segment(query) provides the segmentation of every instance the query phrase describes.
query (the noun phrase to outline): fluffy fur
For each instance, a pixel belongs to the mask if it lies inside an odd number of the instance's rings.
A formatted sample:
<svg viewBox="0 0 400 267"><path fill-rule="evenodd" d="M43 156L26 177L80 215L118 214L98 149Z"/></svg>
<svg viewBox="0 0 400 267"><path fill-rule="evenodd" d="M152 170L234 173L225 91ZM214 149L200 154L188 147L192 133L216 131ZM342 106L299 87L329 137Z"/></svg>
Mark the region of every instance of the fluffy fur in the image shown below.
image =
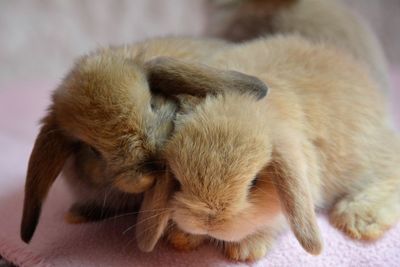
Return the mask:
<svg viewBox="0 0 400 267"><path fill-rule="evenodd" d="M384 97L375 82L370 79L366 68L341 51L323 44L311 43L298 36L278 36L269 39L252 41L217 53L208 63L214 67L239 71L258 77L270 87L270 95L258 102L251 96L241 96L233 91L217 97L209 96L192 108L192 112L177 115L175 132L165 145L164 156L173 175L179 183L179 190L172 192L167 205L172 220L177 226L167 235L170 242L178 248L190 249L200 244L199 239L217 240L228 257L237 260L253 260L262 257L274 242L275 236L285 227L282 221L285 215L290 226L303 248L312 254L319 254L322 248L322 243L315 217L314 208L330 209L330 217L333 224L355 239L377 239L400 217L400 175L399 138L391 128L388 119Z"/></svg>
<svg viewBox="0 0 400 267"><path fill-rule="evenodd" d="M39 218L41 205L52 183L64 167L64 175L71 186L77 200L67 216L67 220L74 223L111 216L117 212L134 208L142 196L123 193L141 193L151 186L154 180L157 150L173 129L172 121L177 105L172 101L151 93L146 73L151 72L151 68L146 67L146 63L158 56L168 56L183 59L194 60L207 57L209 53L225 47L225 42L214 40L198 40L190 38L158 38L130 46L102 49L80 59L53 94L53 101L36 140L29 163L25 192L24 212L21 228L22 240L29 241L32 236ZM157 70L152 75L157 78ZM155 68L160 64L152 64ZM103 203L107 197L107 204Z"/></svg>
<svg viewBox="0 0 400 267"><path fill-rule="evenodd" d="M172 58L176 58L199 62L209 57L212 53L229 46L225 42L214 40L198 40L187 38L162 38L152 40L129 47L103 49L80 59L53 94L53 101L34 146L28 169L21 234L24 241L29 241L32 236L39 218L41 205L52 183L58 175L65 163L64 174L76 198L76 202L71 208L66 218L68 222L76 223L100 219L133 209L139 204L140 194L151 187L159 170L164 168L158 157L160 148L173 130L173 120L177 107L176 102L161 95L163 93L178 94L182 91L198 96L203 96L207 93L222 93L226 88L255 95L259 98L265 96L268 88L257 78L237 72L220 70L197 63L195 73L191 68L191 63L183 63ZM198 87L188 86L188 80L198 83ZM165 59L159 56L170 56Z"/></svg>

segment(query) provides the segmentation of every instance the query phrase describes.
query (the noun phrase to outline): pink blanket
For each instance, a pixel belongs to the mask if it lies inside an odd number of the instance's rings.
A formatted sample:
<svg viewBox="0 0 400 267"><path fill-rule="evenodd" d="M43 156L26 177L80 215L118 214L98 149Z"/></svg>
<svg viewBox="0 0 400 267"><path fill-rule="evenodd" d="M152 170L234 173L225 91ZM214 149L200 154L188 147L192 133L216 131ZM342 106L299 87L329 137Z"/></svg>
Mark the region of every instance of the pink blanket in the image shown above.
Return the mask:
<svg viewBox="0 0 400 267"><path fill-rule="evenodd" d="M37 121L44 113L45 108L49 101L49 92L55 85L51 83L28 83L8 86L0 91L0 254L4 258L20 266L249 266L394 266L400 266L400 224L388 231L384 238L374 243L357 242L350 240L331 226L323 215L318 216L326 247L320 257L312 257L304 252L289 232L281 236L273 250L261 261L253 263L237 263L226 260L221 254L210 247L204 246L194 252L188 253L177 252L161 244L151 254L141 253L135 245L134 230L124 231L134 223L134 218L128 216L93 224L77 225L67 225L62 218L72 201L60 179L52 188L44 207L41 219L31 244L26 245L19 238L19 228L22 210L23 188L27 163L34 139L38 129ZM391 99L395 100L393 107L395 120L400 123L400 71L396 71L397 75L393 75L394 92Z"/></svg>

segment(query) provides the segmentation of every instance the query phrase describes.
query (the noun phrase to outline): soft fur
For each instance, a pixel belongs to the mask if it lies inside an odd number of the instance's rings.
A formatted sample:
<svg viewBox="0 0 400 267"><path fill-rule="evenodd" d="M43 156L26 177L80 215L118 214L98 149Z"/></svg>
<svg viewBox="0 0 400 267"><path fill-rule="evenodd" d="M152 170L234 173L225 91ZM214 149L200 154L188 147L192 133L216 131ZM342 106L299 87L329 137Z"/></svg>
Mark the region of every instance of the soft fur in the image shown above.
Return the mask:
<svg viewBox="0 0 400 267"><path fill-rule="evenodd" d="M228 257L237 260L253 260L264 256L274 241L275 237L284 227L284 215L302 247L312 254L319 254L322 248L322 243L315 217L314 208L329 209L332 223L351 237L358 239L377 239L400 217L400 147L399 138L391 128L388 119L384 97L378 86L369 76L368 70L350 57L336 48L310 42L299 36L278 36L264 40L257 40L219 52L207 63L214 67L239 71L259 77L270 89L269 95L258 103L253 96L238 95L235 90L219 96L209 96L192 108L192 112L178 115L175 121L175 132L165 145L164 156L173 175L179 183L179 190L170 193L169 200L165 207L169 209L172 220L177 226L168 233L168 240L178 248L187 250L201 244L201 239L211 239L221 246Z"/></svg>
<svg viewBox="0 0 400 267"><path fill-rule="evenodd" d="M146 69L145 62L160 55L192 60L199 58L206 58L210 51L215 51L225 46L225 42L213 40L198 40L190 38L158 38L130 46L102 49L80 59L54 93L53 101L34 146L29 164L27 177L23 220L21 230L22 240L29 241L34 231L39 218L41 205L52 183L66 163L64 173L77 199L66 219L75 223L110 216L118 212L134 208L141 196L123 193L141 193L153 184L155 167L159 161L156 156L159 148L172 130L172 121L177 105L172 101L150 93L146 73L152 69Z"/></svg>
<svg viewBox="0 0 400 267"><path fill-rule="evenodd" d="M159 38L127 47L103 49L80 59L53 94L53 101L34 146L28 168L21 234L24 241L30 241L39 218L41 206L51 185L65 164L64 175L76 196L76 202L71 208L66 218L69 223L76 223L105 218L122 212L131 211L139 204L140 194L150 188L159 170L163 169L163 163L158 159L160 148L173 130L173 120L177 107L175 100L164 97L161 93L179 94L182 90L196 96L221 92L227 88L254 95L260 98L266 95L267 87L257 78L237 72L220 70L199 64L213 53L230 46L223 41L185 38ZM190 76L186 74L181 62L172 58L189 60L197 63L195 74L190 68L191 64L184 64ZM197 87L188 86L188 80L199 83ZM180 69L179 73L173 73L173 69ZM158 56L169 56L168 60Z"/></svg>

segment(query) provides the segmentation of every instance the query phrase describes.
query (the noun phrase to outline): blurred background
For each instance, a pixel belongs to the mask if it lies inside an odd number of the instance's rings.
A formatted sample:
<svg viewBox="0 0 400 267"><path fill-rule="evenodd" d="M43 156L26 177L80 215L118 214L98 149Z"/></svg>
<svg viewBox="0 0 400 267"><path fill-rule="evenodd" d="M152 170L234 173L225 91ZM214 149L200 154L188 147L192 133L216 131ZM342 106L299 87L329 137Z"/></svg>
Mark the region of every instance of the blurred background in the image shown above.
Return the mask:
<svg viewBox="0 0 400 267"><path fill-rule="evenodd" d="M0 88L8 87L12 84L19 83L59 81L70 67L75 58L99 46L114 44L129 43L155 36L174 34L200 35L203 31L207 22L207 15L206 0L54 0L0 0ZM343 0L349 5L368 20L382 42L391 65L400 65L400 0Z"/></svg>
<svg viewBox="0 0 400 267"><path fill-rule="evenodd" d="M59 82L70 68L75 58L98 47L116 44L130 43L155 36L176 34L185 35L201 35L205 29L208 19L207 0L0 0L0 170L0 194L15 190L21 190L25 175L25 169L34 139L37 133L39 118L43 116L46 107L50 101L50 92ZM391 67L392 81L396 85L392 95L393 113L400 127L400 0L342 0L368 21L382 43Z"/></svg>

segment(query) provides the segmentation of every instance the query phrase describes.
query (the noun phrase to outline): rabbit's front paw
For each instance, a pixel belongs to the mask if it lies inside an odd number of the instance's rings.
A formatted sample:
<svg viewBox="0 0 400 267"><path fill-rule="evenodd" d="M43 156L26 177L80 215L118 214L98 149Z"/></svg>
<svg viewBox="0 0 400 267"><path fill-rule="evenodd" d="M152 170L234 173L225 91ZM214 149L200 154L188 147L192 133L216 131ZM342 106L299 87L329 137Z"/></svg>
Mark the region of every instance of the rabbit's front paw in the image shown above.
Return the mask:
<svg viewBox="0 0 400 267"><path fill-rule="evenodd" d="M226 243L224 246L224 252L227 257L232 260L239 261L255 261L260 259L264 257L267 251L266 245L261 243L255 244L250 244L247 242L241 242L237 243Z"/></svg>
<svg viewBox="0 0 400 267"><path fill-rule="evenodd" d="M274 238L271 236L263 234L255 234L257 235L250 236L243 240L239 242L224 242L223 248L225 256L232 260L239 261L256 261L264 257L270 248L273 242Z"/></svg>
<svg viewBox="0 0 400 267"><path fill-rule="evenodd" d="M200 235L194 235L186 233L180 230L177 226L173 226L168 232L166 236L166 239L169 244L176 249L180 251L190 251L194 250L200 246L205 240L205 237Z"/></svg>
<svg viewBox="0 0 400 267"><path fill-rule="evenodd" d="M116 212L105 207L100 207L95 204L85 203L74 203L70 208L68 212L66 213L64 218L67 223L72 224L79 224L93 222L102 220L109 217L114 216Z"/></svg>
<svg viewBox="0 0 400 267"><path fill-rule="evenodd" d="M65 215L64 217L65 221L69 224L80 224L90 222L90 220L88 218L76 213L72 212L73 211L68 211Z"/></svg>

